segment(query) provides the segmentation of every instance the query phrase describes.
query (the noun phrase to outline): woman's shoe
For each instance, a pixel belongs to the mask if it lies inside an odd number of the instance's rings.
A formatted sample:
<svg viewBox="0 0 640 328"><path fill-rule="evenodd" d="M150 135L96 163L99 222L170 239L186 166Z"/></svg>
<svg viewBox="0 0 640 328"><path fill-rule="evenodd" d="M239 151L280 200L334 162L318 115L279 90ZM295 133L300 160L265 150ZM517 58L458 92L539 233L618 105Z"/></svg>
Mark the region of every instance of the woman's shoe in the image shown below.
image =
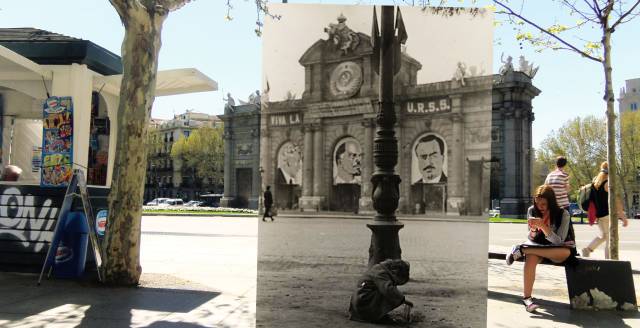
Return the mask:
<svg viewBox="0 0 640 328"><path fill-rule="evenodd" d="M529 298L524 298L522 301L525 306L527 312L531 313L536 311L539 307L536 303L535 304L532 297L527 297Z"/></svg>
<svg viewBox="0 0 640 328"><path fill-rule="evenodd" d="M522 251L521 250L520 245L514 245L510 253L507 255L506 260L507 265L510 265L515 261L523 257Z"/></svg>

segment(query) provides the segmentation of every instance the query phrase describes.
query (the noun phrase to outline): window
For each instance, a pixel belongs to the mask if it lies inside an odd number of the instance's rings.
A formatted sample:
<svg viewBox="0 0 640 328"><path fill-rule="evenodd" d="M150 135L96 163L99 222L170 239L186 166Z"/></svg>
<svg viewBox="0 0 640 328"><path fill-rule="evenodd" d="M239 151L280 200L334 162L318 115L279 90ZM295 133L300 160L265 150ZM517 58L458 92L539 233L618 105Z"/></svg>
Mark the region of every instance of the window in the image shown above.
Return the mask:
<svg viewBox="0 0 640 328"><path fill-rule="evenodd" d="M638 109L638 104L636 103L631 103L630 106L631 111L637 111Z"/></svg>
<svg viewBox="0 0 640 328"><path fill-rule="evenodd" d="M184 131L184 136L188 138L190 134L190 131Z"/></svg>

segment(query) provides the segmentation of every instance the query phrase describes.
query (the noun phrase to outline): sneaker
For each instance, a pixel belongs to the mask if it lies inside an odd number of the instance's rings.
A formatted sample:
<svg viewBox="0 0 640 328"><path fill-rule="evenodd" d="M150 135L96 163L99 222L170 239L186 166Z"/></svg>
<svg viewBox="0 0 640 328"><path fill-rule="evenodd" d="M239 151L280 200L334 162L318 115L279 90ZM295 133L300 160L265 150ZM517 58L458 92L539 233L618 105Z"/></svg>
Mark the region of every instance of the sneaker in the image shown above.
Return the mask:
<svg viewBox="0 0 640 328"><path fill-rule="evenodd" d="M520 248L520 245L514 245L510 253L507 255L506 260L507 265L510 265L515 261L523 257L523 255Z"/></svg>
<svg viewBox="0 0 640 328"><path fill-rule="evenodd" d="M582 256L585 257L589 257L591 252L593 252L588 248L583 248L582 251Z"/></svg>
<svg viewBox="0 0 640 328"><path fill-rule="evenodd" d="M535 304L532 297L527 297L529 298L524 298L522 301L525 306L527 312L531 313L536 311L539 307L537 304Z"/></svg>

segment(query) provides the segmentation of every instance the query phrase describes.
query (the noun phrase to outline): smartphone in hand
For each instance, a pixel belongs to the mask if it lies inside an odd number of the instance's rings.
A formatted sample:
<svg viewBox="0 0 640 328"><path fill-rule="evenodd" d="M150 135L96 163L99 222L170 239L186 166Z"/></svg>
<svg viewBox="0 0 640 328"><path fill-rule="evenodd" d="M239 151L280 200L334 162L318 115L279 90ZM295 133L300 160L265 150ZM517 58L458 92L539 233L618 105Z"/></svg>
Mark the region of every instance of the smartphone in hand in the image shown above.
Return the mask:
<svg viewBox="0 0 640 328"><path fill-rule="evenodd" d="M538 223L539 221L537 220L541 220L541 218L533 217L528 217L528 225L530 229L530 230L534 231L538 229L536 228L538 227L534 226L534 223Z"/></svg>

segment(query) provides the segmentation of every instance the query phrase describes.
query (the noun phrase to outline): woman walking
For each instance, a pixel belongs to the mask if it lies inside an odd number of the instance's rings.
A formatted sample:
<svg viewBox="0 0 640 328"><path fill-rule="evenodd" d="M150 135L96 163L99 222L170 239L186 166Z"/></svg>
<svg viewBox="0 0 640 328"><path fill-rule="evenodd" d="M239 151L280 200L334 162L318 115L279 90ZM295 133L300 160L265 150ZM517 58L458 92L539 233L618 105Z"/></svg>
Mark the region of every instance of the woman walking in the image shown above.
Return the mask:
<svg viewBox="0 0 640 328"><path fill-rule="evenodd" d="M593 180L592 199L595 205L596 212L597 224L599 229L598 234L587 247L582 249L582 255L585 257L589 257L592 252L605 241L605 258L610 259L609 248L609 240L610 218L608 198L609 185L608 184L608 162L603 162L600 167L600 172ZM618 218L623 221L623 225L625 228L628 224L628 220L623 210L622 202L616 199L618 206Z"/></svg>

